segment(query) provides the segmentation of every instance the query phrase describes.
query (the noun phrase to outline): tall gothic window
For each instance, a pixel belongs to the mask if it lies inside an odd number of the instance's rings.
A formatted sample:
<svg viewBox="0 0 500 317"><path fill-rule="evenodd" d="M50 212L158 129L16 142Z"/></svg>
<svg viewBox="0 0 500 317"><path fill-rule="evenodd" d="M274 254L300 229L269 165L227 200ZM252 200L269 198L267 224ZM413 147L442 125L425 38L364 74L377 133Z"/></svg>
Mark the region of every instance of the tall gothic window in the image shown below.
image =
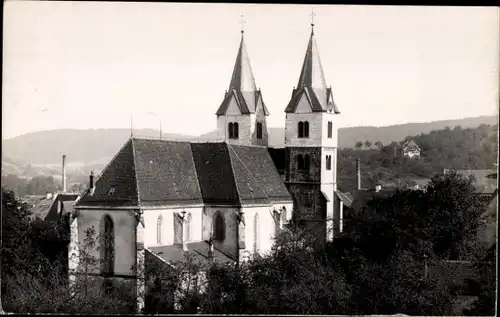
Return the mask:
<svg viewBox="0 0 500 317"><path fill-rule="evenodd" d="M309 122L307 121L301 122L303 121L299 121L298 124L298 137L301 138L308 138L309 136Z"/></svg>
<svg viewBox="0 0 500 317"><path fill-rule="evenodd" d="M100 240L101 265L101 272L106 275L112 275L114 272L114 260L115 256L114 241L114 225L112 220L109 215L105 215L101 220L100 233Z"/></svg>
<svg viewBox="0 0 500 317"><path fill-rule="evenodd" d="M254 253L257 253L260 248L260 241L259 222L259 217L257 213L256 213L254 217L254 221L253 226L254 226L253 230L254 240Z"/></svg>
<svg viewBox="0 0 500 317"><path fill-rule="evenodd" d="M174 244L182 244L183 242L183 226L182 221L178 214L174 213L172 213L172 214L174 218L173 222L174 228Z"/></svg>
<svg viewBox="0 0 500 317"><path fill-rule="evenodd" d="M330 120L328 123L328 138L332 138L333 134L333 124Z"/></svg>
<svg viewBox="0 0 500 317"><path fill-rule="evenodd" d="M222 241L225 239L226 227L224 218L220 212L221 211L217 211L214 216L213 220L213 224L214 240L218 241Z"/></svg>
<svg viewBox="0 0 500 317"><path fill-rule="evenodd" d="M186 215L185 226L185 241L188 242L192 240L192 232L191 228L192 224L192 218L191 213L189 213Z"/></svg>
<svg viewBox="0 0 500 317"><path fill-rule="evenodd" d="M257 139L262 139L263 131L263 126L262 122L257 122L256 129L256 133Z"/></svg>
<svg viewBox="0 0 500 317"><path fill-rule="evenodd" d="M331 155L327 155L326 158L326 168L327 170L331 170L332 164L332 159Z"/></svg>
<svg viewBox="0 0 500 317"><path fill-rule="evenodd" d="M285 206L283 206L281 210L281 222L282 224L286 224L287 222L287 211Z"/></svg>
<svg viewBox="0 0 500 317"><path fill-rule="evenodd" d="M157 244L161 244L162 242L162 237L163 221L163 217L160 215L157 220Z"/></svg>

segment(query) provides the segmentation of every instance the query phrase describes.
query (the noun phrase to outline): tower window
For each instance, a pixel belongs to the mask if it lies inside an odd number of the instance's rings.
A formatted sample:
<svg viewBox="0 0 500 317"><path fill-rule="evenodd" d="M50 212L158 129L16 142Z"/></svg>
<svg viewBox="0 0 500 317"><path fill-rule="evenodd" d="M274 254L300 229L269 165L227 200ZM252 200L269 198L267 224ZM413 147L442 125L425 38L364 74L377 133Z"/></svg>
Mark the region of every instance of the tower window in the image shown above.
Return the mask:
<svg viewBox="0 0 500 317"><path fill-rule="evenodd" d="M326 168L327 170L331 170L331 166L332 168L331 163L332 163L331 160L332 159L331 155L327 155L326 158Z"/></svg>
<svg viewBox="0 0 500 317"><path fill-rule="evenodd" d="M223 241L225 238L225 232L226 228L224 219L220 211L217 211L214 216L213 224L214 240L219 241Z"/></svg>
<svg viewBox="0 0 500 317"><path fill-rule="evenodd" d="M301 154L300 153L297 157L298 170L308 170L309 168L310 162L310 158L308 154L305 154L304 156Z"/></svg>
<svg viewBox="0 0 500 317"><path fill-rule="evenodd" d="M103 274L108 275L112 275L114 271L114 259L115 255L114 242L114 227L112 219L109 215L105 215L101 222L101 247L100 249L102 262L101 263L101 270Z"/></svg>
<svg viewBox="0 0 500 317"><path fill-rule="evenodd" d="M160 215L157 220L157 244L161 244L162 242L162 235L163 221L163 217Z"/></svg>
<svg viewBox="0 0 500 317"><path fill-rule="evenodd" d="M257 122L256 129L257 139L262 139L262 137L263 127L262 122Z"/></svg>
<svg viewBox="0 0 500 317"><path fill-rule="evenodd" d="M303 121L305 122L300 121L298 124L298 137L301 138L308 138L309 136L309 122L307 121Z"/></svg>
<svg viewBox="0 0 500 317"><path fill-rule="evenodd" d="M328 123L328 138L332 138L333 134L333 124L330 120Z"/></svg>
<svg viewBox="0 0 500 317"><path fill-rule="evenodd" d="M230 122L228 125L228 130L229 138L232 139L238 139L239 137L239 126L237 122Z"/></svg>

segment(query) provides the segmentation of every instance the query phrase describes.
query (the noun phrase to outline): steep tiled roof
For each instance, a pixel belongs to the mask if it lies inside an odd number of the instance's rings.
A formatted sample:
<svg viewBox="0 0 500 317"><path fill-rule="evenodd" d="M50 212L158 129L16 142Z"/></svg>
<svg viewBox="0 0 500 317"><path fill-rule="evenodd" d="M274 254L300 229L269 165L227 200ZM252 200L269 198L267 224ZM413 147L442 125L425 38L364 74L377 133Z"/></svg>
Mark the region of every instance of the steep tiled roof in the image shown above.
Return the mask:
<svg viewBox="0 0 500 317"><path fill-rule="evenodd" d="M333 95L330 87L327 86L313 31L311 34L304 59L297 87L293 92L291 100L285 110L288 113L293 113L296 109L302 96L305 94L313 112L319 112L332 111L336 113L340 113L333 100Z"/></svg>
<svg viewBox="0 0 500 317"><path fill-rule="evenodd" d="M410 140L405 143L403 150L406 151L420 150L420 149L416 143L412 140Z"/></svg>
<svg viewBox="0 0 500 317"><path fill-rule="evenodd" d="M144 139L130 139L104 170L101 176L96 180L94 195L87 192L77 205L114 206L145 206L196 203L235 205L258 203L268 204L272 201L292 200L265 147L229 145L225 142L192 143L188 142Z"/></svg>
<svg viewBox="0 0 500 317"><path fill-rule="evenodd" d="M265 115L269 114L268 110L263 101L260 90L257 90L253 73L249 58L244 41L244 37L242 32L241 40L231 79L229 87L219 108L216 113L218 115L225 115L230 103L231 99L235 99L239 109L242 114L248 114L255 113L258 103L261 103L263 107Z"/></svg>
<svg viewBox="0 0 500 317"><path fill-rule="evenodd" d="M57 221L61 215L62 214L68 213L72 212L73 208L73 206L75 202L79 196L79 194L58 194L46 217L45 216L45 220L53 221ZM59 214L57 206L58 202L59 204L63 203L62 204L60 212Z"/></svg>
<svg viewBox="0 0 500 317"><path fill-rule="evenodd" d="M209 203L231 204L232 205L239 203L238 194L230 162L229 152L225 143L192 143L191 146L195 163L198 178L204 202Z"/></svg>
<svg viewBox="0 0 500 317"><path fill-rule="evenodd" d="M133 139L129 139L122 148L103 171L100 177L96 180L94 194L85 194L82 198L76 205L88 205L111 206L137 206L139 202L137 187L136 173L134 161L133 144Z"/></svg>
<svg viewBox="0 0 500 317"><path fill-rule="evenodd" d="M135 166L136 176L140 201L141 205L164 205L172 202L201 203L202 199L193 158L190 144L186 142L169 141L141 139L133 139L134 146Z"/></svg>

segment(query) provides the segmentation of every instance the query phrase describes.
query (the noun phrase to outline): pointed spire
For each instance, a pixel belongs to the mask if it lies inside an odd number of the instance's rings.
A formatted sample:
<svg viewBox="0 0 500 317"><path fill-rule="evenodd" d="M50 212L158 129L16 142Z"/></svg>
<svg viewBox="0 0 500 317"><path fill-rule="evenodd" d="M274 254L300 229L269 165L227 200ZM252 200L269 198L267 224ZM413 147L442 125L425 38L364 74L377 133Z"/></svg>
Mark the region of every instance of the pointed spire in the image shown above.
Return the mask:
<svg viewBox="0 0 500 317"><path fill-rule="evenodd" d="M335 111L335 113L340 113L333 102L333 98L331 90L327 85L315 38L314 29L314 18L315 14L312 10L311 17L311 32L299 79L296 88L294 88L290 102L284 112L294 112L302 94L306 94L311 103L311 107L314 112L319 111Z"/></svg>
<svg viewBox="0 0 500 317"><path fill-rule="evenodd" d="M237 102L242 114L255 113L257 107L261 102L266 115L268 115L268 111L262 100L260 89L258 90L256 85L254 76L244 39L244 33L243 26L246 22L242 19L240 22L242 26L241 29L241 39L228 90L222 103L216 113L218 115L224 115L228 109L229 103L232 98L236 98Z"/></svg>

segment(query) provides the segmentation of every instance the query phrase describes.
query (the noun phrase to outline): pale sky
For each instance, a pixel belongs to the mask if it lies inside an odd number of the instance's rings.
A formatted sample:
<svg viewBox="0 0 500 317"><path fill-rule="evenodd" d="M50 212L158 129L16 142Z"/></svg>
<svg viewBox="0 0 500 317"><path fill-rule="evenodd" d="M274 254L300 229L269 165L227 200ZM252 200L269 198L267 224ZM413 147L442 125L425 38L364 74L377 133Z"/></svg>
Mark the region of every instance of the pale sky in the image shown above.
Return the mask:
<svg viewBox="0 0 500 317"><path fill-rule="evenodd" d="M315 35L327 82L332 86L335 101L342 114L338 118L338 126L381 126L411 122L420 122L497 114L499 98L499 9L495 7L445 7L237 4L77 2L55 2L7 1L4 6L2 138L8 138L34 131L67 128L130 128L130 112L134 116L134 128L158 128L158 118L162 120L164 132L198 135L216 129L216 111L228 87L240 40L240 15L244 13L246 45L257 84L262 90L264 100L270 112L268 124L275 127L284 127L284 110L298 79L310 32L311 10L315 11ZM157 113L156 118L147 112Z"/></svg>

